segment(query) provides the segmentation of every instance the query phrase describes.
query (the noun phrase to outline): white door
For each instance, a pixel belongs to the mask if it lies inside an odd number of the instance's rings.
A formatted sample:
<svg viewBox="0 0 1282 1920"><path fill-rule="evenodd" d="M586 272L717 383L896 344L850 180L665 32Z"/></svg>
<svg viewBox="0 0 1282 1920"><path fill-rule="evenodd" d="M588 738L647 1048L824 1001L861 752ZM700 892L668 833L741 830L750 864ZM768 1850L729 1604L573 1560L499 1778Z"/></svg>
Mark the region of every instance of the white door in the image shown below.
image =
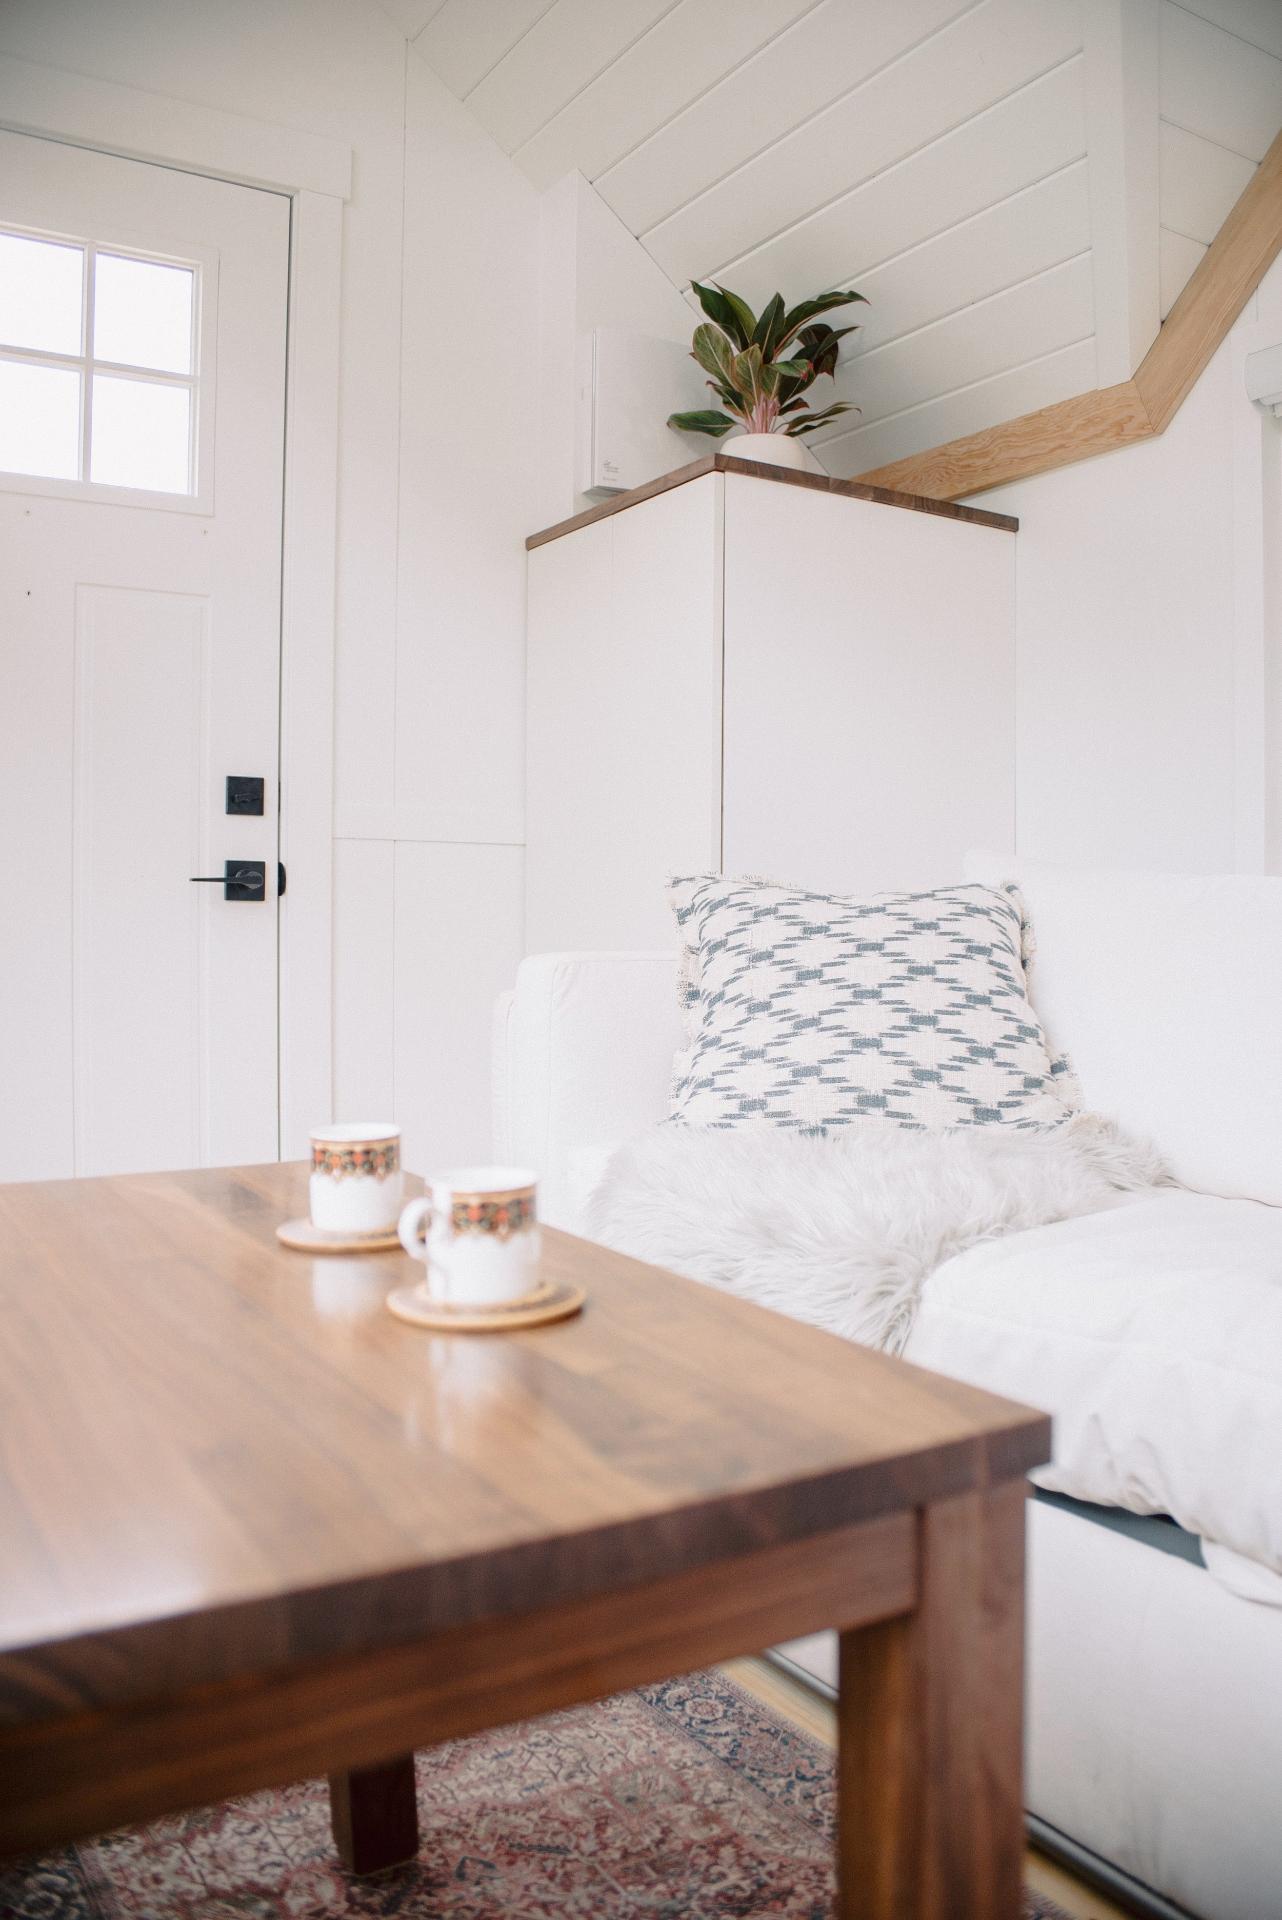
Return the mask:
<svg viewBox="0 0 1282 1920"><path fill-rule="evenodd" d="M0 791L6 843L0 924L0 1180L271 1160L278 1153L277 852L282 487L289 204L285 197L24 136L0 133ZM264 886L206 884L230 863L262 863ZM247 801L227 778L262 782L261 812L229 812Z"/></svg>

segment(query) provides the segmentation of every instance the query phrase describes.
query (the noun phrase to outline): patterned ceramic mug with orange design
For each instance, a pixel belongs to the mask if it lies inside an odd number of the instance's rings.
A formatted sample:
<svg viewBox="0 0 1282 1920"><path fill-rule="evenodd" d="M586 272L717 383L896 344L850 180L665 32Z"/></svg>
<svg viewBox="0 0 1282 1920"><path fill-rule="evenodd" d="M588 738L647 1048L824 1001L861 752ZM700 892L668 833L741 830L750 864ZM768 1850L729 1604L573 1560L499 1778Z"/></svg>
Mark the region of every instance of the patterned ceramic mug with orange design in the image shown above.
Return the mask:
<svg viewBox="0 0 1282 1920"><path fill-rule="evenodd" d="M310 1216L316 1228L354 1235L386 1233L396 1228L404 1196L399 1129L392 1124L350 1123L315 1129L311 1132Z"/></svg>
<svg viewBox="0 0 1282 1920"><path fill-rule="evenodd" d="M536 1287L540 1242L536 1221L536 1175L525 1168L488 1166L458 1168L433 1179L424 1198L411 1202L400 1215L399 1230L402 1243L410 1254L429 1263L428 1290L444 1303L461 1306L494 1306L529 1294Z"/></svg>

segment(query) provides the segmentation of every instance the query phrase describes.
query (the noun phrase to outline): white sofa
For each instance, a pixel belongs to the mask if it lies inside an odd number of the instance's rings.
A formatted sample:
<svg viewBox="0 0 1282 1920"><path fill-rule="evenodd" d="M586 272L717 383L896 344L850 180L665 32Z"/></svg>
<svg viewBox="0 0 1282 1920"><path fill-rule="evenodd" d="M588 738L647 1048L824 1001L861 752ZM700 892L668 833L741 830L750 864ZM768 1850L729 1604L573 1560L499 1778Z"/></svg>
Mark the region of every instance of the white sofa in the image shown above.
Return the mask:
<svg viewBox="0 0 1282 1920"><path fill-rule="evenodd" d="M972 856L968 878L1020 880L1037 940L1029 987L1054 1049L1069 1053L1088 1105L1158 1143L1182 1186L968 1250L927 1282L908 1357L1050 1410L1056 1417L1055 1459L1030 1510L1029 1807L1036 1831L1107 1878L1117 1869L1154 1914L1183 1910L1211 1920L1280 1920L1282 1901L1282 880L1090 874ZM497 1155L539 1169L543 1217L572 1229L611 1148L666 1115L673 1054L681 1041L672 953L542 955L527 960L497 1012L494 1055ZM831 1648L822 1637L789 1650L821 1684L831 1679Z"/></svg>

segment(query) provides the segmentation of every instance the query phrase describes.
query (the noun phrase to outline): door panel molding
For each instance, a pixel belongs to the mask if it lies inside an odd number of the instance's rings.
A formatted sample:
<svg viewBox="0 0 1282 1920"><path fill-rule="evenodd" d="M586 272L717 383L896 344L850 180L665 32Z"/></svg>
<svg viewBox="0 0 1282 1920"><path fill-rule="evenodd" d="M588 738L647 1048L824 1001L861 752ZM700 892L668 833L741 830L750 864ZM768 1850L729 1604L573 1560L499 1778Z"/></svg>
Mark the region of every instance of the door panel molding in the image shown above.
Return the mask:
<svg viewBox="0 0 1282 1920"><path fill-rule="evenodd" d="M291 202L281 652L281 856L290 875L289 895L280 903L280 1150L286 1158L304 1153L307 1130L332 1114L332 913L333 711L342 211L351 190L351 149L336 141L132 88L0 55L0 127L286 194Z"/></svg>
<svg viewBox="0 0 1282 1920"><path fill-rule="evenodd" d="M195 593L80 583L74 597L73 849L74 988L72 997L75 1164L103 1173L136 1167L140 1151L156 1170L204 1165L208 1152L208 1064L202 1014L209 998L209 904L197 890L174 888L173 873L206 858L207 735L210 675L209 599ZM139 1134L122 1141L112 1117L111 1089L121 1074L134 1072L145 1061L151 1084ZM95 750L100 732L110 745L127 726L145 757L149 808L145 843L136 843L137 767L108 752L102 765ZM168 1061L191 1056L197 1062L194 1083L166 1070ZM136 940L140 925L149 930L145 944Z"/></svg>

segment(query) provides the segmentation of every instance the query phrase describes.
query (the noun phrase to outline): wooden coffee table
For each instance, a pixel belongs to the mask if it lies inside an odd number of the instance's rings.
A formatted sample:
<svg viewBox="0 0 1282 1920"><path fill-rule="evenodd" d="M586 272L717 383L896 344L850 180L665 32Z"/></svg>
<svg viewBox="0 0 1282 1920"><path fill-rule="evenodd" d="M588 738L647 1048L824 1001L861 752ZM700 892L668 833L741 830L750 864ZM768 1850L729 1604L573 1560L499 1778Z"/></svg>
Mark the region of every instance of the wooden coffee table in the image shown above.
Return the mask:
<svg viewBox="0 0 1282 1920"><path fill-rule="evenodd" d="M546 1270L588 1288L580 1318L519 1335L428 1334L392 1319L382 1300L417 1270L403 1254L316 1259L278 1247L274 1225L306 1209L306 1169L272 1167L0 1186L0 1853L31 1852L124 1823L327 1771L340 1853L359 1872L412 1856L417 1844L411 1750L670 1676L832 1625L841 1630L839 1879L845 1920L1015 1920L1020 1908L1024 1473L1048 1455L1047 1419L565 1235L546 1233Z"/></svg>

